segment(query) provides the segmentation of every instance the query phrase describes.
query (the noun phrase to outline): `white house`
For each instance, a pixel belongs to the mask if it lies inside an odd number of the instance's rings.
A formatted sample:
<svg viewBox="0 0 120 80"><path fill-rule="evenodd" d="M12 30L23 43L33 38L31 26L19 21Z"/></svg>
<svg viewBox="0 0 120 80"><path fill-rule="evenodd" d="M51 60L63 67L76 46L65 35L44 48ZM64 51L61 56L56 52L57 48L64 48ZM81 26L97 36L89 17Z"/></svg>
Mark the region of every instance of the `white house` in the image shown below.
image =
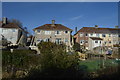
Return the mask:
<svg viewBox="0 0 120 80"><path fill-rule="evenodd" d="M89 41L88 39L89 43L89 48L88 46L89 50L95 49L93 48L102 46L103 42L103 39L96 37L89 37Z"/></svg>
<svg viewBox="0 0 120 80"><path fill-rule="evenodd" d="M4 21L0 22L1 27L0 25L0 37L1 35L0 39L1 41L2 37L3 37L12 43L12 45L21 44L26 44L27 38L27 32L25 30L14 23L7 23L7 18L3 18L3 20Z"/></svg>

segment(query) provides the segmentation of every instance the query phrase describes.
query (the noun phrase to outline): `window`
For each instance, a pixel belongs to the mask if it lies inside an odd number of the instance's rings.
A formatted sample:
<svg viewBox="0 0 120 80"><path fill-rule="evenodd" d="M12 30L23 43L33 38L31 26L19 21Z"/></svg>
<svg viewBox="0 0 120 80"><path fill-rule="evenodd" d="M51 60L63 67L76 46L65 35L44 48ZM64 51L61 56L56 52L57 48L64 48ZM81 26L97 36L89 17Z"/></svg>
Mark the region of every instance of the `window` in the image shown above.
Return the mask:
<svg viewBox="0 0 120 80"><path fill-rule="evenodd" d="M83 33L80 33L80 37L83 37Z"/></svg>
<svg viewBox="0 0 120 80"><path fill-rule="evenodd" d="M107 42L104 42L105 45Z"/></svg>
<svg viewBox="0 0 120 80"><path fill-rule="evenodd" d="M93 36L92 32L90 35Z"/></svg>
<svg viewBox="0 0 120 80"><path fill-rule="evenodd" d="M40 42L43 40L41 39L36 40L39 42Z"/></svg>
<svg viewBox="0 0 120 80"><path fill-rule="evenodd" d="M85 35L86 36L88 36L87 32Z"/></svg>
<svg viewBox="0 0 120 80"><path fill-rule="evenodd" d="M98 43L98 41L95 41L95 43Z"/></svg>
<svg viewBox="0 0 120 80"><path fill-rule="evenodd" d="M51 31L45 31L46 36L47 35L51 34Z"/></svg>
<svg viewBox="0 0 120 80"><path fill-rule="evenodd" d="M99 34L96 34L97 37L99 37Z"/></svg>
<svg viewBox="0 0 120 80"><path fill-rule="evenodd" d="M120 35L119 36L120 38Z"/></svg>
<svg viewBox="0 0 120 80"><path fill-rule="evenodd" d="M106 35L104 34L102 34L102 37L106 37Z"/></svg>
<svg viewBox="0 0 120 80"><path fill-rule="evenodd" d="M50 40L51 39L47 38L43 40L46 42L49 42Z"/></svg>
<svg viewBox="0 0 120 80"><path fill-rule="evenodd" d="M65 33L68 33L68 31L65 31Z"/></svg>
<svg viewBox="0 0 120 80"><path fill-rule="evenodd" d="M113 37L116 37L116 34L113 34Z"/></svg>
<svg viewBox="0 0 120 80"><path fill-rule="evenodd" d="M12 29L12 32L15 32L15 29Z"/></svg>
<svg viewBox="0 0 120 80"><path fill-rule="evenodd" d="M5 33L7 32L7 29L2 29L2 32Z"/></svg>
<svg viewBox="0 0 120 80"><path fill-rule="evenodd" d="M61 31L55 31L55 33L56 35L61 34Z"/></svg>
<svg viewBox="0 0 120 80"><path fill-rule="evenodd" d="M83 42L84 44L84 40L80 40L81 45Z"/></svg>
<svg viewBox="0 0 120 80"><path fill-rule="evenodd" d="M111 34L109 34L109 37L111 37Z"/></svg>
<svg viewBox="0 0 120 80"><path fill-rule="evenodd" d="M68 42L68 40L69 39L65 38L65 42Z"/></svg>
<svg viewBox="0 0 120 80"><path fill-rule="evenodd" d="M40 33L40 30L38 28L37 32Z"/></svg>
<svg viewBox="0 0 120 80"><path fill-rule="evenodd" d="M108 42L111 43L111 41Z"/></svg>
<svg viewBox="0 0 120 80"><path fill-rule="evenodd" d="M88 43L87 39L85 42L86 43Z"/></svg>
<svg viewBox="0 0 120 80"><path fill-rule="evenodd" d="M61 43L61 38L56 38L55 43L57 44L61 44L62 42Z"/></svg>

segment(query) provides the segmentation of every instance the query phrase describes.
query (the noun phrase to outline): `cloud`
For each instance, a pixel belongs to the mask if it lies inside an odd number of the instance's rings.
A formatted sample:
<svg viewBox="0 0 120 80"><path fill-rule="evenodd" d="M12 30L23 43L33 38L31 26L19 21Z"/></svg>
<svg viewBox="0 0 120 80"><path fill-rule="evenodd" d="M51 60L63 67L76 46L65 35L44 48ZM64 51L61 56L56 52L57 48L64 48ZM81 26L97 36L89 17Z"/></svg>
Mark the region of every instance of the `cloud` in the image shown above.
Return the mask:
<svg viewBox="0 0 120 80"><path fill-rule="evenodd" d="M77 20L83 17L84 16L79 15L81 16L77 16L70 19L71 20Z"/></svg>

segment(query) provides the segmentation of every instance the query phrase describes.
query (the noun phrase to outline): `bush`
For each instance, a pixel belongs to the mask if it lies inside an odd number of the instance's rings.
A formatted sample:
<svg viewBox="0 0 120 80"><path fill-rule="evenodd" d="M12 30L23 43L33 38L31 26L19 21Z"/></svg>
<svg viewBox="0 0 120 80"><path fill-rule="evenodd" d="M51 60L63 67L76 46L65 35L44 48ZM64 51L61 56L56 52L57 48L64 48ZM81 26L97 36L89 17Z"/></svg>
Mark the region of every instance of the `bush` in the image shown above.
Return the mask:
<svg viewBox="0 0 120 80"><path fill-rule="evenodd" d="M16 71L21 70L22 71L26 70L29 71L30 69L35 67L39 65L39 61L38 63L39 59L39 56L34 56L33 53L35 51L27 50L14 50L12 54L11 52L6 50L5 52L3 49L2 54L2 61L3 75L5 71L6 72L10 74L12 73L11 77L12 76L15 76L16 72Z"/></svg>
<svg viewBox="0 0 120 80"><path fill-rule="evenodd" d="M79 43L75 43L73 46L73 49L76 51L80 51L80 44Z"/></svg>
<svg viewBox="0 0 120 80"><path fill-rule="evenodd" d="M76 60L78 60L77 55L78 54L68 54L66 51L66 46L64 45L60 45L50 42L42 42L38 44L38 47L41 53L41 61L40 59L41 63L41 68L44 70L49 68L53 69L52 68L56 69L55 68L63 69L67 69L71 67L75 67L76 66L78 61Z"/></svg>

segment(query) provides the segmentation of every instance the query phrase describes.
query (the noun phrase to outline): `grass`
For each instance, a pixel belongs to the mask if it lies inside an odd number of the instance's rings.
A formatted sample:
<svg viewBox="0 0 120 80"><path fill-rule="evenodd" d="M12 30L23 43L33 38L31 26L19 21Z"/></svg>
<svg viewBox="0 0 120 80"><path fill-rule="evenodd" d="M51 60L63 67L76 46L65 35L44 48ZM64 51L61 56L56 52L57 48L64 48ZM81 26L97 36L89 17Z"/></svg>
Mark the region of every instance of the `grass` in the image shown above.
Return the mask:
<svg viewBox="0 0 120 80"><path fill-rule="evenodd" d="M106 68L110 66L117 66L119 64L115 62L117 61L113 60L104 60L106 61L100 60L87 60L85 61L80 61L79 65L80 67L80 69L85 69L85 68L87 69L85 70L89 72L98 70L102 68L103 63L104 61L104 65ZM83 68L83 66L84 66L84 67Z"/></svg>

